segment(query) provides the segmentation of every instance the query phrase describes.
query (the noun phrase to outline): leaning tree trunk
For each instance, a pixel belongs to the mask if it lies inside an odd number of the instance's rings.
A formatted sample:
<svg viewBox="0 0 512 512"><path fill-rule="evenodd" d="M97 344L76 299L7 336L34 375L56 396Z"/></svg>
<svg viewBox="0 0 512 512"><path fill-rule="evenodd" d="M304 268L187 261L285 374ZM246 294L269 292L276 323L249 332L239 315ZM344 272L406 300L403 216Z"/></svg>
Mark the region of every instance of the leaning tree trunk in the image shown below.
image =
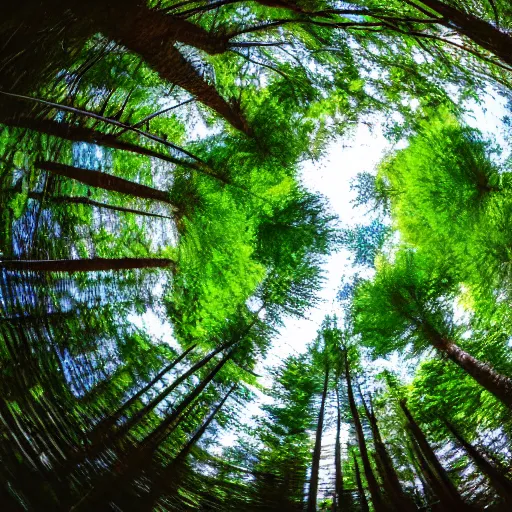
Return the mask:
<svg viewBox="0 0 512 512"><path fill-rule="evenodd" d="M512 481L505 476L506 470L497 467L486 459L479 451L478 449L468 442L452 424L447 421L445 421L446 426L461 446L463 447L473 460L482 473L484 473L488 478L492 486L510 509L512 509Z"/></svg>
<svg viewBox="0 0 512 512"><path fill-rule="evenodd" d="M316 512L317 508L317 500L318 488L319 472L321 452L322 437L324 420L325 404L327 395L329 375L329 369L326 364L323 388L319 413L316 432L315 445L313 455L311 474L307 506L307 512Z"/></svg>
<svg viewBox="0 0 512 512"><path fill-rule="evenodd" d="M138 269L161 268L170 268L174 269L176 264L174 260L162 258L120 258L116 259L104 258L91 258L93 259L43 260L0 260L0 268L16 271L53 272L65 272L69 273L80 272L115 271Z"/></svg>
<svg viewBox="0 0 512 512"><path fill-rule="evenodd" d="M88 437L94 443L101 439L105 433L111 429L121 416L158 382L190 353L197 345L192 345L175 359L163 368L158 374L123 404L113 413L98 424Z"/></svg>
<svg viewBox="0 0 512 512"><path fill-rule="evenodd" d="M145 216L172 220L172 217L164 215L147 212L131 208L113 205L92 200L86 197L74 196L51 196L46 199L53 204L67 205L68 204L74 204L90 206L98 208L110 210L123 213L130 213L141 216ZM27 195L30 199L41 200L44 198L44 193L35 192L31 192Z"/></svg>
<svg viewBox="0 0 512 512"><path fill-rule="evenodd" d="M178 420L183 413L197 398L231 358L236 350L236 346L231 348L209 373L195 388L175 409L165 420L126 456L124 457L118 473L113 473L105 477L85 496L75 505L70 509L74 512L85 510L89 511L96 501L100 498L104 501L122 489L146 468L152 462L152 455L157 448L174 430L178 425Z"/></svg>
<svg viewBox="0 0 512 512"><path fill-rule="evenodd" d="M383 441L375 414L370 395L370 407L369 409L359 386L359 391L366 415L371 427L375 450L377 465L384 486L390 500L396 510L407 512L415 512L417 508L410 498L406 494L403 489L391 458Z"/></svg>
<svg viewBox="0 0 512 512"><path fill-rule="evenodd" d="M216 36L207 32L195 25L178 18L162 14L156 10L145 8L145 2L137 2L136 5L127 6L123 3L97 10L93 21L104 34L142 57L148 66L158 73L161 78L186 90L206 106L210 108L237 129L250 134L249 126L239 110L223 98L214 86L206 81L197 70L174 45L177 40L203 49L210 53L218 53L227 49L227 39Z"/></svg>
<svg viewBox="0 0 512 512"><path fill-rule="evenodd" d="M467 510L467 506L462 499L458 491L430 445L425 435L411 414L404 400L400 400L400 405L404 413L408 423L407 424L410 431L427 462L431 467L442 486L436 493L443 492L438 497L451 507L457 507L457 510Z"/></svg>
<svg viewBox="0 0 512 512"><path fill-rule="evenodd" d="M512 379L497 372L489 365L480 361L469 354L452 341L441 337L431 329L425 326L425 330L432 344L436 349L445 354L451 360L471 376L484 388L491 393L508 407L512 409Z"/></svg>
<svg viewBox="0 0 512 512"><path fill-rule="evenodd" d="M375 512L380 512L388 510L382 498L379 486L372 469L369 457L363 430L358 411L353 392L347 354L344 350L345 372L349 404L353 419L356 432L356 436L359 448L364 471Z"/></svg>
<svg viewBox="0 0 512 512"><path fill-rule="evenodd" d="M506 33L501 31L491 24L471 14L466 13L439 0L421 0L422 3L443 17L442 22L450 28L454 28L460 33L466 36L479 46L495 55L505 63L512 67L512 36Z"/></svg>
<svg viewBox="0 0 512 512"><path fill-rule="evenodd" d="M414 437L409 430L410 442L412 449L411 455L414 463L418 466L424 491L425 499L427 507L431 502L436 504L431 506L433 512L441 512L453 510L460 510L455 507L451 498L445 487L425 458Z"/></svg>
<svg viewBox="0 0 512 512"><path fill-rule="evenodd" d="M189 168L198 169L198 164L177 158L169 154L165 154L130 142L126 142L119 140L117 135L104 133L91 128L77 125L73 125L48 119L41 119L24 116L14 116L9 118L0 118L0 123L15 128L23 128L35 131L59 138L75 142L82 142L96 145L107 148L116 149L133 153L139 155L151 157L164 161ZM105 118L106 123L111 119Z"/></svg>
<svg viewBox="0 0 512 512"><path fill-rule="evenodd" d="M168 192L143 185L115 176L103 172L74 167L54 162L36 162L36 165L42 169L74 180L93 187L141 198L155 200L171 204Z"/></svg>
<svg viewBox="0 0 512 512"><path fill-rule="evenodd" d="M360 471L358 463L354 452L353 456L355 473L355 474L358 491L359 496L360 500L360 508L361 512L369 512L369 505L365 494Z"/></svg>
<svg viewBox="0 0 512 512"><path fill-rule="evenodd" d="M257 321L258 315L264 306L262 305L258 311L254 313L253 319L241 333L232 340L218 347L192 366L189 370L176 379L159 394L124 423L116 430L110 432L103 438L80 453L74 460L75 464L82 462L87 457L93 457L100 453L106 446L108 442L116 442L141 421L146 415L157 407L174 389L204 366L222 351L229 348L233 351L236 346L247 334L252 328Z"/></svg>
<svg viewBox="0 0 512 512"><path fill-rule="evenodd" d="M160 474L151 483L153 487L144 501L140 509L145 510L147 505L148 510L153 510L153 506L158 497L163 491L162 487L164 483L171 485L172 489L175 489L179 479L180 469L185 462L188 455L192 449L206 432L208 428L227 400L236 388L238 384L233 384L222 399L213 410L206 420L194 434L171 462L166 467L162 469Z"/></svg>
<svg viewBox="0 0 512 512"><path fill-rule="evenodd" d="M96 436L95 442L74 457L70 464L70 468L82 462L87 458L95 457L111 443L115 443L125 435L140 422L143 418L157 407L173 390L210 361L223 350L228 347L228 344L224 344L208 354L208 355L195 364L186 372L177 378L162 391L139 410L118 428L114 430L106 431L103 428L103 437Z"/></svg>

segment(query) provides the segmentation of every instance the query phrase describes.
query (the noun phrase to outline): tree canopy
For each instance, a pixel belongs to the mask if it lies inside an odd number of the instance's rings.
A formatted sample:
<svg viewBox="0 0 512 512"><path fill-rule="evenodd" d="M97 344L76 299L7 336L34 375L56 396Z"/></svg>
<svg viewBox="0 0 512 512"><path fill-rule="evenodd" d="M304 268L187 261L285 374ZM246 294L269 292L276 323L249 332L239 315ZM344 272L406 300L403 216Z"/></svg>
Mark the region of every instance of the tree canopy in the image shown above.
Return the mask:
<svg viewBox="0 0 512 512"><path fill-rule="evenodd" d="M1 7L0 31L0 501L3 510L318 511L508 510L512 504L511 454L512 360L510 355L512 211L510 150L467 123L470 103L485 104L489 95L512 100L512 9L507 0L212 0L28 0ZM327 198L305 186L304 169L309 164L321 181L323 162L363 124L383 132L391 148L376 168L359 173L352 185L355 206L368 215L352 225L335 216L336 203L348 200L336 189ZM304 351L298 339L286 357L282 336L293 319L305 319L313 308L326 308L321 291L333 276L325 271L333 253L349 250L353 268L339 285L337 313L327 315Z"/></svg>

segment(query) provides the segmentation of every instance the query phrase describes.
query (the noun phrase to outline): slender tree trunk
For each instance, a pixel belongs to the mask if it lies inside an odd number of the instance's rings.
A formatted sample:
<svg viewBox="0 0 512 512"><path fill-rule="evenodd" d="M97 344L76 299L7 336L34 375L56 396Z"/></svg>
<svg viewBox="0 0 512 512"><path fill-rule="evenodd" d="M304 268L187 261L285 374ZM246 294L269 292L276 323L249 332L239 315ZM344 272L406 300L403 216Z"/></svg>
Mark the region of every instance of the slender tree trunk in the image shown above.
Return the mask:
<svg viewBox="0 0 512 512"><path fill-rule="evenodd" d="M230 388L221 401L217 405L207 419L203 424L195 433L187 443L180 451L174 460L170 464L168 467L181 462L187 457L191 450L197 443L202 437L210 425L229 397L237 387L237 384L233 384Z"/></svg>
<svg viewBox="0 0 512 512"><path fill-rule="evenodd" d="M136 154L155 158L160 160L190 168L197 168L197 164L174 157L171 155L158 152L133 143L120 141L116 135L103 133L91 128L59 122L53 120L33 118L24 116L15 116L10 118L3 118L0 122L8 126L28 129L63 139L75 142L81 142L98 145L98 146L130 152Z"/></svg>
<svg viewBox="0 0 512 512"><path fill-rule="evenodd" d="M65 272L69 273L80 272L117 271L135 269L164 268L175 268L176 263L172 259L156 258L121 258L117 259L99 258L91 258L93 259L61 260L0 260L0 268L17 271L54 272Z"/></svg>
<svg viewBox="0 0 512 512"><path fill-rule="evenodd" d="M335 489L332 512L342 512L344 508L344 495L343 497L344 485L341 458L341 443L340 439L341 429L341 415L338 383L336 383L337 416L335 447Z"/></svg>
<svg viewBox="0 0 512 512"><path fill-rule="evenodd" d="M116 192L141 198L155 200L171 204L168 192L143 185L115 176L103 172L84 169L53 162L36 162L37 166L46 171L72 179L93 187Z"/></svg>
<svg viewBox="0 0 512 512"><path fill-rule="evenodd" d="M359 386L359 391L366 415L371 427L373 438L378 468L387 494L395 509L406 512L415 512L417 508L410 498L405 494L392 460L383 441L375 414L372 405L368 408L361 390ZM371 395L370 397L370 403L371 405Z"/></svg>
<svg viewBox="0 0 512 512"><path fill-rule="evenodd" d="M195 364L186 372L177 379L139 411L138 411L113 434L117 439L126 433L138 423L146 414L152 410L166 398L175 388L208 363L211 359L224 350L229 349L233 351L237 345L248 333L252 328L256 322L259 314L263 307L262 305L259 310L254 315L253 319L242 333L241 333L232 340L223 344L215 349L209 354L201 360Z"/></svg>
<svg viewBox="0 0 512 512"><path fill-rule="evenodd" d="M168 219L172 220L172 217L147 212L135 209L123 207L95 201L85 197L59 196L50 196L47 200L54 204L78 204L101 208L124 213L132 213L137 215L158 218ZM35 192L31 192L27 195L30 199L43 200L44 194ZM178 210L174 209L175 213Z"/></svg>
<svg viewBox="0 0 512 512"><path fill-rule="evenodd" d="M445 22L448 21L448 27L457 29L456 30L470 39L479 46L492 53L508 65L512 66L512 37L508 34L501 31L491 24L471 14L466 13L439 0L421 0L422 3L443 17Z"/></svg>
<svg viewBox="0 0 512 512"><path fill-rule="evenodd" d="M186 357L197 345L192 345L173 361L167 365L152 379L129 399L111 415L101 422L96 427L89 437L93 443L98 441L107 431L111 429L121 416L158 382L170 371Z"/></svg>
<svg viewBox="0 0 512 512"><path fill-rule="evenodd" d="M328 388L329 372L327 365L326 364L323 388L319 413L316 432L315 445L313 455L310 484L308 496L307 509L308 512L316 512L317 508L317 500L318 488L319 472L321 452L321 446L324 420L325 406Z"/></svg>
<svg viewBox="0 0 512 512"><path fill-rule="evenodd" d="M512 510L512 481L507 478L504 471L497 467L489 461L480 453L478 449L468 442L464 438L450 422L444 421L447 427L459 444L463 447L473 460L482 473L487 476L491 484L507 506L508 505Z"/></svg>
<svg viewBox="0 0 512 512"><path fill-rule="evenodd" d="M153 453L159 445L177 426L177 421L185 410L190 406L232 357L236 347L232 347L208 374L185 399L181 401L174 411L149 435L125 457L119 472L111 474L101 480L99 485L95 487L74 506L70 510L74 512L82 510L91 510L91 506L100 498L104 501L117 492L130 482L151 463Z"/></svg>
<svg viewBox="0 0 512 512"><path fill-rule="evenodd" d="M372 469L369 457L363 430L353 392L347 354L344 350L345 373L347 384L347 391L350 409L352 414L363 467L369 490L375 511L376 512L388 511L383 500L379 486Z"/></svg>
<svg viewBox="0 0 512 512"><path fill-rule="evenodd" d="M424 487L426 501L428 506L430 505L433 511L443 512L453 510L459 510L453 502L450 495L443 484L425 458L416 440L412 434L410 433L412 450L423 478L422 482ZM437 500L436 505L432 505L433 500Z"/></svg>
<svg viewBox="0 0 512 512"><path fill-rule="evenodd" d="M74 458L70 467L82 462L87 458L91 458L97 456L109 444L115 443L119 440L140 422L146 415L157 407L173 390L197 371L204 366L214 357L229 345L224 344L208 354L208 355L195 364L186 372L176 379L154 398L143 407L137 411L125 422L115 430L110 430L102 429L102 436L96 436L93 443Z"/></svg>
<svg viewBox="0 0 512 512"><path fill-rule="evenodd" d="M417 500L416 503L420 509L427 505L431 501L433 501L434 496L430 485L428 484L422 468L416 455L416 450L413 445L414 439L413 441L412 436L409 431L408 434L409 439L404 443L408 458L411 464L414 476L420 481L423 491L423 497L417 496L421 502Z"/></svg>
<svg viewBox="0 0 512 512"><path fill-rule="evenodd" d="M106 447L108 442L116 442L135 426L151 411L159 404L179 385L204 366L214 357L223 350L230 348L233 350L239 342L243 339L256 323L258 316L265 304L263 304L257 312L253 314L253 319L241 333L234 339L220 346L198 362L193 365L189 370L179 377L152 400L136 413L116 430L109 432L105 437L78 454L73 461L73 465L80 463L87 457L95 457Z"/></svg>
<svg viewBox="0 0 512 512"><path fill-rule="evenodd" d="M369 512L369 505L365 494L364 489L362 482L361 475L358 463L355 454L353 454L354 465L356 481L360 500L360 506L361 512Z"/></svg>
<svg viewBox="0 0 512 512"><path fill-rule="evenodd" d="M442 485L442 492L444 495L437 496L448 505L452 507L458 507L457 510L468 510L467 506L463 501L458 491L430 445L425 435L411 414L404 400L400 400L400 405L405 415L408 422L408 427L426 460L437 476L439 481ZM437 492L441 492L440 488Z"/></svg>
<svg viewBox="0 0 512 512"><path fill-rule="evenodd" d="M104 34L142 57L149 67L156 71L161 78L181 87L197 98L200 102L209 107L237 129L250 135L250 130L246 121L239 110L223 98L212 84L208 83L174 45L177 40L202 49L210 53L218 53L227 49L227 39L220 38L206 32L198 26L148 8L141 2L131 6L115 2L116 6L111 3L104 10L100 9L95 16L94 22Z"/></svg>
<svg viewBox="0 0 512 512"><path fill-rule="evenodd" d="M237 387L235 383L228 391L222 399L213 410L206 420L194 434L176 456L158 475L152 483L153 487L146 499L144 499L144 506L139 510L145 510L147 505L148 510L153 510L154 503L163 490L162 488L164 484L171 485L172 489L175 489L177 482L180 470L190 452L207 430L209 426L222 408L229 397Z"/></svg>

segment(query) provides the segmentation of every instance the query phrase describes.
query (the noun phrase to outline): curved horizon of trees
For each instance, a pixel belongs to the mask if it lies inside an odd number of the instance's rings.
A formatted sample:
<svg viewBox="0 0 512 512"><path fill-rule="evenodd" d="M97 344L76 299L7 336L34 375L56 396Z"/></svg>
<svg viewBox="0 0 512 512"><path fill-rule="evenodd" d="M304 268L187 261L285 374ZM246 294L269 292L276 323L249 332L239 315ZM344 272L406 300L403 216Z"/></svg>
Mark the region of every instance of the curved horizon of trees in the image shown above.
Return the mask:
<svg viewBox="0 0 512 512"><path fill-rule="evenodd" d="M511 453L512 360L510 354L511 167L506 151L463 122L469 100L480 101L490 91L512 100L512 10L507 0L352 0L347 2L270 0L171 1L167 0L28 0L1 6L0 33L0 502L3 510L274 511L508 510L512 503ZM374 174L359 175L355 205L373 212L371 224L347 229L332 212L328 200L303 186L301 173L305 162L319 163L333 145L349 138L358 124L381 125L388 140L404 149L389 151ZM341 317L327 316L307 350L260 372L288 321L321 304L327 257L339 249L351 250L355 267L371 269L339 290Z"/></svg>

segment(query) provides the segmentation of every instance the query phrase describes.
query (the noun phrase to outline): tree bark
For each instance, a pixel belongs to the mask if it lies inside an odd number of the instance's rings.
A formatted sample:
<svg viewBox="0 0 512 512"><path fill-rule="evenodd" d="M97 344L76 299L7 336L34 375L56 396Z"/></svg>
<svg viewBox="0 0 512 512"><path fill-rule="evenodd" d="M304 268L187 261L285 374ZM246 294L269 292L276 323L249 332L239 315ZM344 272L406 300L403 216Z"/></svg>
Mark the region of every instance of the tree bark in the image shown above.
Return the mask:
<svg viewBox="0 0 512 512"><path fill-rule="evenodd" d="M321 401L317 425L315 443L313 455L310 484L309 489L307 507L307 512L316 512L317 508L317 500L318 488L319 472L321 452L321 448L325 408L325 404L327 395L329 375L329 370L326 364Z"/></svg>
<svg viewBox="0 0 512 512"><path fill-rule="evenodd" d="M115 211L125 213L132 213L138 215L172 220L172 217L163 215L150 213L135 209L112 205L105 203L95 201L85 197L61 196L52 196L48 197L48 201L55 204L80 204ZM44 196L42 193L30 192L28 195L29 198L37 200L42 200ZM174 209L175 213L178 210Z"/></svg>
<svg viewBox="0 0 512 512"><path fill-rule="evenodd" d="M362 482L361 475L355 454L353 454L354 465L356 481L360 500L360 506L361 512L369 512L369 505L365 494L364 489Z"/></svg>
<svg viewBox="0 0 512 512"><path fill-rule="evenodd" d="M503 499L504 503L512 510L512 481L505 476L506 471L504 471L500 468L497 467L489 461L480 453L478 449L468 442L464 438L450 422L444 421L447 427L459 444L463 447L473 460L482 473L486 475L499 496Z"/></svg>
<svg viewBox="0 0 512 512"><path fill-rule="evenodd" d="M160 160L190 168L196 169L198 167L195 163L180 159L133 143L120 141L116 135L103 133L91 128L59 122L47 119L41 119L24 116L13 116L9 118L1 118L0 123L11 127L28 129L66 140L77 142L82 142L108 148L121 150L144 156L152 157Z"/></svg>
<svg viewBox="0 0 512 512"><path fill-rule="evenodd" d="M437 349L444 353L455 363L475 379L478 383L502 402L508 407L512 409L512 380L504 375L498 373L489 365L478 360L466 352L453 342L443 339L439 344L435 345Z"/></svg>
<svg viewBox="0 0 512 512"><path fill-rule="evenodd" d="M369 458L363 430L353 392L347 354L344 350L345 374L347 385L347 389L349 404L353 419L363 467L375 512L379 512L388 511L383 500L378 483L374 475Z"/></svg>
<svg viewBox="0 0 512 512"><path fill-rule="evenodd" d="M393 462L383 441L372 404L369 409L359 386L359 391L366 415L371 427L378 467L384 487L393 506L397 510L408 512L415 512L417 508L410 498L405 493L395 469ZM371 395L370 397L370 405L371 403Z"/></svg>
<svg viewBox="0 0 512 512"><path fill-rule="evenodd" d="M448 26L455 29L460 33L466 36L479 46L492 53L505 63L512 66L512 37L508 34L499 30L491 24L471 14L459 10L439 0L421 0L421 2L435 12L442 16L444 20L449 22Z"/></svg>
<svg viewBox="0 0 512 512"><path fill-rule="evenodd" d="M116 271L135 269L164 268L168 268L175 269L176 263L172 259L156 258L120 258L116 259L104 258L91 258L93 259L61 260L0 260L0 268L16 271L55 272L64 272L68 273L81 272Z"/></svg>
<svg viewBox="0 0 512 512"><path fill-rule="evenodd" d="M406 404L405 400L400 400L400 405L404 413L408 423L408 427L418 446L426 460L434 472L441 486L435 491L439 498L445 503L447 507L456 507L456 510L467 510L468 506L463 501L458 491L444 468L440 462L422 430L416 422L409 410Z"/></svg>
<svg viewBox="0 0 512 512"><path fill-rule="evenodd" d="M69 178L87 185L105 190L114 191L123 194L141 198L155 200L171 204L168 192L156 189L99 171L93 171L66 165L54 162L36 162L36 166L46 171Z"/></svg>
<svg viewBox="0 0 512 512"><path fill-rule="evenodd" d="M341 512L345 507L343 506L344 496L343 498L344 485L342 469L341 456L340 433L341 435L341 415L339 393L338 385L336 385L337 413L335 448L335 489L332 512Z"/></svg>
<svg viewBox="0 0 512 512"><path fill-rule="evenodd" d="M228 48L228 37L220 32L213 33L192 22L186 20L181 17L165 13L161 10L149 8L144 0L102 0L95 3L100 7L83 10L84 14L92 17L93 21L105 31L112 31L117 30L119 34L132 32L134 37L141 41L146 37L150 36L161 41L161 46L167 46L176 42L180 42L199 49L210 55L214 55L226 52Z"/></svg>
<svg viewBox="0 0 512 512"><path fill-rule="evenodd" d="M238 130L250 134L249 126L239 110L223 98L213 85L204 80L196 69L173 44L177 41L199 48L208 53L221 53L227 49L228 39L210 34L199 27L184 20L170 16L146 7L144 2L130 2L130 4L115 2L111 2L103 9L97 10L93 21L104 34L142 57L148 65L159 74L161 78L181 87L197 98L202 103L213 110Z"/></svg>

